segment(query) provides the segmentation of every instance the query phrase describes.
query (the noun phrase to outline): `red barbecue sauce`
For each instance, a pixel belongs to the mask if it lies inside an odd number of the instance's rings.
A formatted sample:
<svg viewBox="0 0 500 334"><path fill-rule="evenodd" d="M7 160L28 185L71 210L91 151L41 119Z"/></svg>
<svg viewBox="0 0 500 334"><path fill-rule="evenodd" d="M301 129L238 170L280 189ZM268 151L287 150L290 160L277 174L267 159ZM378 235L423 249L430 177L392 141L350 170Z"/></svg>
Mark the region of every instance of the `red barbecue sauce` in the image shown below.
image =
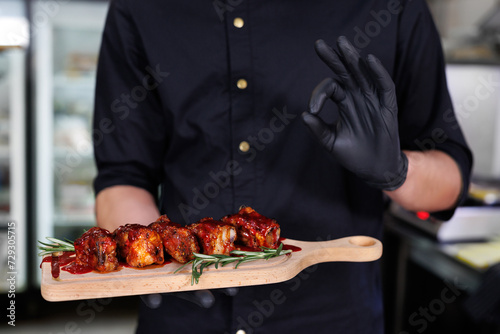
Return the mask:
<svg viewBox="0 0 500 334"><path fill-rule="evenodd" d="M291 245L284 244L283 246L283 250L292 250L292 252L297 252L303 250L300 247ZM279 243L287 239L285 238L279 237Z"/></svg>
<svg viewBox="0 0 500 334"><path fill-rule="evenodd" d="M75 262L73 262L62 268L62 270L66 271L72 274L83 274L88 273L93 271L92 267L85 265L80 264L74 261Z"/></svg>
<svg viewBox="0 0 500 334"><path fill-rule="evenodd" d="M51 273L53 277L54 278L58 278L60 274L60 271L61 267L65 266L74 261L74 258L75 252L63 252L61 256L57 256L53 255L44 257L42 261L42 263L46 262L50 262L51 264ZM42 265L41 263L40 268Z"/></svg>
<svg viewBox="0 0 500 334"><path fill-rule="evenodd" d="M301 248L296 246L284 244L283 249L284 250L292 250L292 252L297 252L302 250Z"/></svg>
<svg viewBox="0 0 500 334"><path fill-rule="evenodd" d="M93 270L92 267L86 265L80 264L76 262L73 256L76 252L63 252L63 255L59 256L47 256L42 259L41 267L43 263L51 263L51 273L53 278L58 278L60 274L60 270L68 272L72 274L85 274L90 272L101 273L101 272ZM124 267L136 269L151 269L158 268L162 267L167 264L171 263L173 262L169 260L167 260L162 264L151 265L141 268L129 266L126 262L120 262L117 271Z"/></svg>

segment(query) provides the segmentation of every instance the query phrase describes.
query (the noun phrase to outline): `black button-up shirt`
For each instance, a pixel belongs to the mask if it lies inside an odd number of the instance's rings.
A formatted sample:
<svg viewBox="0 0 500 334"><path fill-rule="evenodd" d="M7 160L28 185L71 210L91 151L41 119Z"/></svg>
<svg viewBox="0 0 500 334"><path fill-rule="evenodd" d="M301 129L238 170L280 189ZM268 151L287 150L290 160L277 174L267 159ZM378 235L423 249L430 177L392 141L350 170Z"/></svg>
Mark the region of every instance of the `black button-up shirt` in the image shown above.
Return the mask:
<svg viewBox="0 0 500 334"><path fill-rule="evenodd" d="M113 185L123 184L141 187L158 196L161 211L177 222L190 223L207 216L218 218L237 211L240 205L249 205L264 215L277 219L284 237L302 240L324 240L359 234L382 238L383 193L369 187L342 167L309 135L300 118L314 87L332 72L315 55L314 41L321 38L333 45L339 35L347 35L363 56L372 53L379 57L395 81L399 107L399 126L402 148L416 150L437 148L450 154L459 163L466 185L471 163L471 157L456 121L447 90L439 38L423 0L281 1L242 0L228 1L113 0L107 20L99 62L93 135L99 173L95 183L96 192ZM216 305L208 310L171 295L165 296L159 309L142 308L138 332L155 331L174 333L235 333L239 328L249 333L382 333L383 317L378 265L371 263L332 263L316 265L306 270L289 282L241 289L235 298L216 292ZM327 122L333 123L338 113L332 102L321 114Z"/></svg>

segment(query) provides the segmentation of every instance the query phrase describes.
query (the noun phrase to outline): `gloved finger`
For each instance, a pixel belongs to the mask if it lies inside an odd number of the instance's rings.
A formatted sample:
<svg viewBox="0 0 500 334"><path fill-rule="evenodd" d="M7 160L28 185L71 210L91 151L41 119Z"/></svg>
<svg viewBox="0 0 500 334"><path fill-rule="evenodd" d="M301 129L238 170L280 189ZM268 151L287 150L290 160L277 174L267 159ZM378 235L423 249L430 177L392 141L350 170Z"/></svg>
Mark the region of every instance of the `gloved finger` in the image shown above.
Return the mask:
<svg viewBox="0 0 500 334"><path fill-rule="evenodd" d="M344 127L348 127L350 128L359 126L360 122L359 116L357 113L357 109L353 104L352 100L349 99L344 89L340 85L339 83L330 78L326 78L313 90L309 103L309 113L316 115L321 111L326 100L330 99L338 105L340 114L339 116Z"/></svg>
<svg viewBox="0 0 500 334"><path fill-rule="evenodd" d="M308 110L310 113L315 115L319 113L323 107L327 99L332 99L335 103L340 104L345 104L346 93L339 84L330 78L326 78L316 86L311 95L309 102L309 108Z"/></svg>
<svg viewBox="0 0 500 334"><path fill-rule="evenodd" d="M367 94L373 93L373 87L369 81L370 77L365 67L366 67L358 52L345 36L340 36L337 41L338 47L342 56L340 58L343 62L345 67L347 68L351 75L364 93Z"/></svg>
<svg viewBox="0 0 500 334"><path fill-rule="evenodd" d="M162 301L162 297L161 294L150 294L148 295L141 295L140 297L142 301L143 301L145 305L152 309L156 309L157 308L161 305Z"/></svg>
<svg viewBox="0 0 500 334"><path fill-rule="evenodd" d="M211 291L209 290L196 290L198 291L188 292L180 292L175 294L176 297L189 301L199 306L204 308L208 308L212 307L215 302L215 298Z"/></svg>
<svg viewBox="0 0 500 334"><path fill-rule="evenodd" d="M223 291L222 292L228 296L234 296L239 292L238 288L232 287L234 288L227 288L223 289Z"/></svg>
<svg viewBox="0 0 500 334"><path fill-rule="evenodd" d="M397 111L397 102L395 89L395 85L391 77L379 59L375 56L370 54L367 58L367 65L370 70L372 77L373 77L375 86L377 89L380 101L386 108L392 111Z"/></svg>
<svg viewBox="0 0 500 334"><path fill-rule="evenodd" d="M317 116L312 114L308 112L302 112L302 118L304 122L314 137L330 152L332 152L335 141L336 136L334 130L332 129Z"/></svg>
<svg viewBox="0 0 500 334"><path fill-rule="evenodd" d="M347 89L355 89L355 84L349 72L345 66L338 53L322 40L321 39L315 42L315 48L316 52L320 58L333 72Z"/></svg>

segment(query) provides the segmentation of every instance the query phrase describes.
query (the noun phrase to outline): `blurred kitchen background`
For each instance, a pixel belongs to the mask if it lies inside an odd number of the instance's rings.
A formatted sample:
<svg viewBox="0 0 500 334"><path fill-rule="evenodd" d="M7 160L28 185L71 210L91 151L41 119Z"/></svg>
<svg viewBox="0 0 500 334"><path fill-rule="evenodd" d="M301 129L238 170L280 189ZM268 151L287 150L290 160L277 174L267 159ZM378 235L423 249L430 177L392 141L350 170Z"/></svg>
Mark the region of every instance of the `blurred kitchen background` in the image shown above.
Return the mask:
<svg viewBox="0 0 500 334"><path fill-rule="evenodd" d="M17 278L16 283L16 328L8 327L6 317L0 324L0 331L27 333L134 333L137 297L126 297L109 300L50 303L40 297L40 259L37 255L36 242L48 236L75 239L86 229L94 225L92 180L95 174L91 141L91 121L96 62L108 1L39 0L0 0L0 291L4 310L8 307L7 252L9 226L15 221ZM500 53L500 2L495 0L427 0L442 38L447 64L449 86L458 117L475 155L474 175L468 203L459 209L451 221L444 223L429 216L424 212L414 213L392 206L387 211L383 269L388 333L500 333Z"/></svg>

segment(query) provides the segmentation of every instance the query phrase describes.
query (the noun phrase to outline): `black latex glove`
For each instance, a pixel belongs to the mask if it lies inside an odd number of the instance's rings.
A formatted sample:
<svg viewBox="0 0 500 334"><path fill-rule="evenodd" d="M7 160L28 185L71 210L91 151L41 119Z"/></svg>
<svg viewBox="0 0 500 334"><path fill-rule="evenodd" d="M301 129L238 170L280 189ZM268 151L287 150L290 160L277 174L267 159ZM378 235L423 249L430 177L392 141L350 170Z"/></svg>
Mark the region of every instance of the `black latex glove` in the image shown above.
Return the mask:
<svg viewBox="0 0 500 334"><path fill-rule="evenodd" d="M204 308L208 308L212 307L215 302L215 297L211 290L199 290L195 291L183 292L172 293L175 297L186 300L192 303ZM150 294L148 295L141 295L141 300L150 308L155 309L161 306L162 300L162 294ZM225 288L220 290L225 294L229 296L235 296L239 290L236 288Z"/></svg>
<svg viewBox="0 0 500 334"><path fill-rule="evenodd" d="M401 186L406 179L408 162L406 156L400 149L397 116L398 112L394 82L381 63L374 55L368 55L367 59L362 59L356 50L345 37L340 37L337 42L339 53L330 48L322 39L316 42L315 49L319 56L334 72L335 78L328 78L322 81L313 91L309 105L309 110L302 115L304 122L319 141L343 166L372 186L384 190L394 190ZM339 111L339 118L333 126L325 124L318 115L328 97L338 105Z"/></svg>

